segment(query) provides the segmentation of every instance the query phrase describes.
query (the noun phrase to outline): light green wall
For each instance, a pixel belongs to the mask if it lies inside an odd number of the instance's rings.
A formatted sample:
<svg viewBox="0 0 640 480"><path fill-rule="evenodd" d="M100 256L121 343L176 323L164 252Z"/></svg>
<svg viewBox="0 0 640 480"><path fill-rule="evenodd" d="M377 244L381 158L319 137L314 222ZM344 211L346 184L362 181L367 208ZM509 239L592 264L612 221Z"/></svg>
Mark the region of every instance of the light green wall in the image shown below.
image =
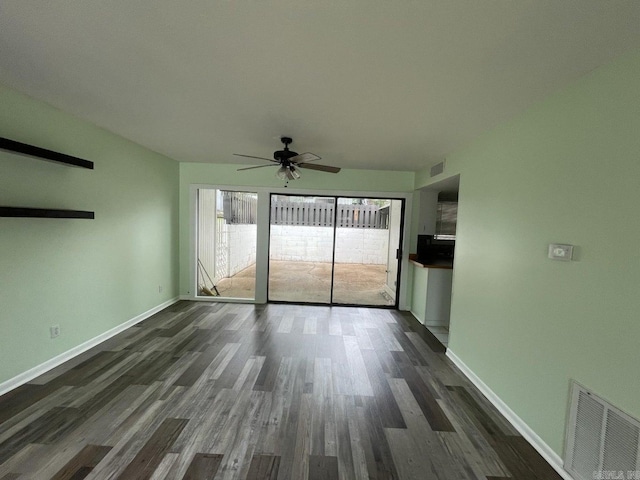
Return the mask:
<svg viewBox="0 0 640 480"><path fill-rule="evenodd" d="M576 379L636 417L640 417L640 384L638 378L640 327L640 224L638 217L640 192L640 52L635 52L582 78L579 82L545 100L519 117L474 141L469 147L448 158L445 175L461 173L461 180L452 310L450 348L556 452L562 455L570 379ZM576 261L568 263L546 259L548 243L576 244ZM429 183L427 170L416 175L416 188Z"/></svg>
<svg viewBox="0 0 640 480"><path fill-rule="evenodd" d="M190 184L202 184L232 187L263 187L281 191L285 183L275 177L276 167L237 172L237 169L245 165L237 164L220 164L180 163L180 294L188 295L190 287L190 260L189 256L190 238ZM302 171L302 178L289 183L289 190L317 191L392 192L412 192L414 187L414 172L357 170L342 169L337 175L307 170Z"/></svg>
<svg viewBox="0 0 640 480"><path fill-rule="evenodd" d="M87 210L95 211L96 220L0 218L0 383L46 361L176 296L178 292L177 222L178 208L178 163L4 87L0 87L0 136L47 148L94 161L96 170L72 168L0 151L0 205ZM49 325L61 325L61 337L49 340ZM163 294L157 290L162 284Z"/></svg>

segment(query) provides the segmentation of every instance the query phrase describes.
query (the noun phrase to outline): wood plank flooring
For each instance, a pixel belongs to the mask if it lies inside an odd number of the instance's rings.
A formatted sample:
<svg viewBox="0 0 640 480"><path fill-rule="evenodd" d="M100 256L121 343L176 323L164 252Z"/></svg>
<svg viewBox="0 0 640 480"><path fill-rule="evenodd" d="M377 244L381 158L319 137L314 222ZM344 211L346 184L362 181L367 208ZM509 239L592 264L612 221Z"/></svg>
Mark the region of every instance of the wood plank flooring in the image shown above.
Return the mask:
<svg viewBox="0 0 640 480"><path fill-rule="evenodd" d="M0 479L154 479L328 480L337 479L425 479L446 480L513 479L524 480L560 478L445 357L443 347L408 314L396 311L360 308L179 302L75 359L0 397Z"/></svg>

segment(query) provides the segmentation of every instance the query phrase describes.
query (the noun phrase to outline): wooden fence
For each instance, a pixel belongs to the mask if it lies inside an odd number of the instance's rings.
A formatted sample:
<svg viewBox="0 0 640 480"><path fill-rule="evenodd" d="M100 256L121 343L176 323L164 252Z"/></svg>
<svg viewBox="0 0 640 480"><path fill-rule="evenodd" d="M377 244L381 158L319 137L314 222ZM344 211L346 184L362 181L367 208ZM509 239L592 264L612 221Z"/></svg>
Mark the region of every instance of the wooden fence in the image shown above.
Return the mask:
<svg viewBox="0 0 640 480"><path fill-rule="evenodd" d="M335 204L276 201L271 203L271 225L309 226L334 227L334 217L337 223L337 227L350 228L361 228L388 229L389 207L380 207L372 205L337 205L337 217L334 212Z"/></svg>
<svg viewBox="0 0 640 480"><path fill-rule="evenodd" d="M256 224L257 208L257 193L241 192L222 191L223 209L223 215L227 224Z"/></svg>
<svg viewBox="0 0 640 480"><path fill-rule="evenodd" d="M334 211L336 204L308 202L295 202L276 200L271 202L271 224L276 225L334 227L334 217L337 221L337 227L348 228L361 228L388 229L389 217L389 207L381 207L373 205L357 205L337 204L337 216ZM257 195L253 193L222 191L224 221L228 224L255 224L257 212Z"/></svg>

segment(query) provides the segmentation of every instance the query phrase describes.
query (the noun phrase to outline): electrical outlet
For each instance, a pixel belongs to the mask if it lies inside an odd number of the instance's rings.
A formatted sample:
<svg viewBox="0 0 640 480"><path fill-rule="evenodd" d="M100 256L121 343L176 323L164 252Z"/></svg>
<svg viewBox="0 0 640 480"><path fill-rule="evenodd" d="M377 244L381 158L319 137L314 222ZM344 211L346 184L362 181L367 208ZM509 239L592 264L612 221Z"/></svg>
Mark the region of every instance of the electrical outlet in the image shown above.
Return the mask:
<svg viewBox="0 0 640 480"><path fill-rule="evenodd" d="M158 287L158 292L161 293L163 292L163 287L164 286L160 285Z"/></svg>
<svg viewBox="0 0 640 480"><path fill-rule="evenodd" d="M54 325L50 327L50 338L52 339L58 337L60 334L60 326L58 325Z"/></svg>

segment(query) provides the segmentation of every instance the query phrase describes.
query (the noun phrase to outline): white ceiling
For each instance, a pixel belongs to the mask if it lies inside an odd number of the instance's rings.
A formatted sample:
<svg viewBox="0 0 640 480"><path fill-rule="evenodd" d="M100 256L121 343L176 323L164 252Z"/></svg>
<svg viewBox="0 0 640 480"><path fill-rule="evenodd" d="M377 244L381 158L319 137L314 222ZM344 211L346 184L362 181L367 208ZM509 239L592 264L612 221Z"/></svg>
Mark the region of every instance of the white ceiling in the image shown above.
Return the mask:
<svg viewBox="0 0 640 480"><path fill-rule="evenodd" d="M325 163L345 168L418 170L440 160L476 136L629 49L640 46L640 1L596 0L313 0L225 0L0 0L0 82L179 161L251 164L232 156L232 152L269 157L280 145L277 138L285 133L294 137L293 150L318 153Z"/></svg>

